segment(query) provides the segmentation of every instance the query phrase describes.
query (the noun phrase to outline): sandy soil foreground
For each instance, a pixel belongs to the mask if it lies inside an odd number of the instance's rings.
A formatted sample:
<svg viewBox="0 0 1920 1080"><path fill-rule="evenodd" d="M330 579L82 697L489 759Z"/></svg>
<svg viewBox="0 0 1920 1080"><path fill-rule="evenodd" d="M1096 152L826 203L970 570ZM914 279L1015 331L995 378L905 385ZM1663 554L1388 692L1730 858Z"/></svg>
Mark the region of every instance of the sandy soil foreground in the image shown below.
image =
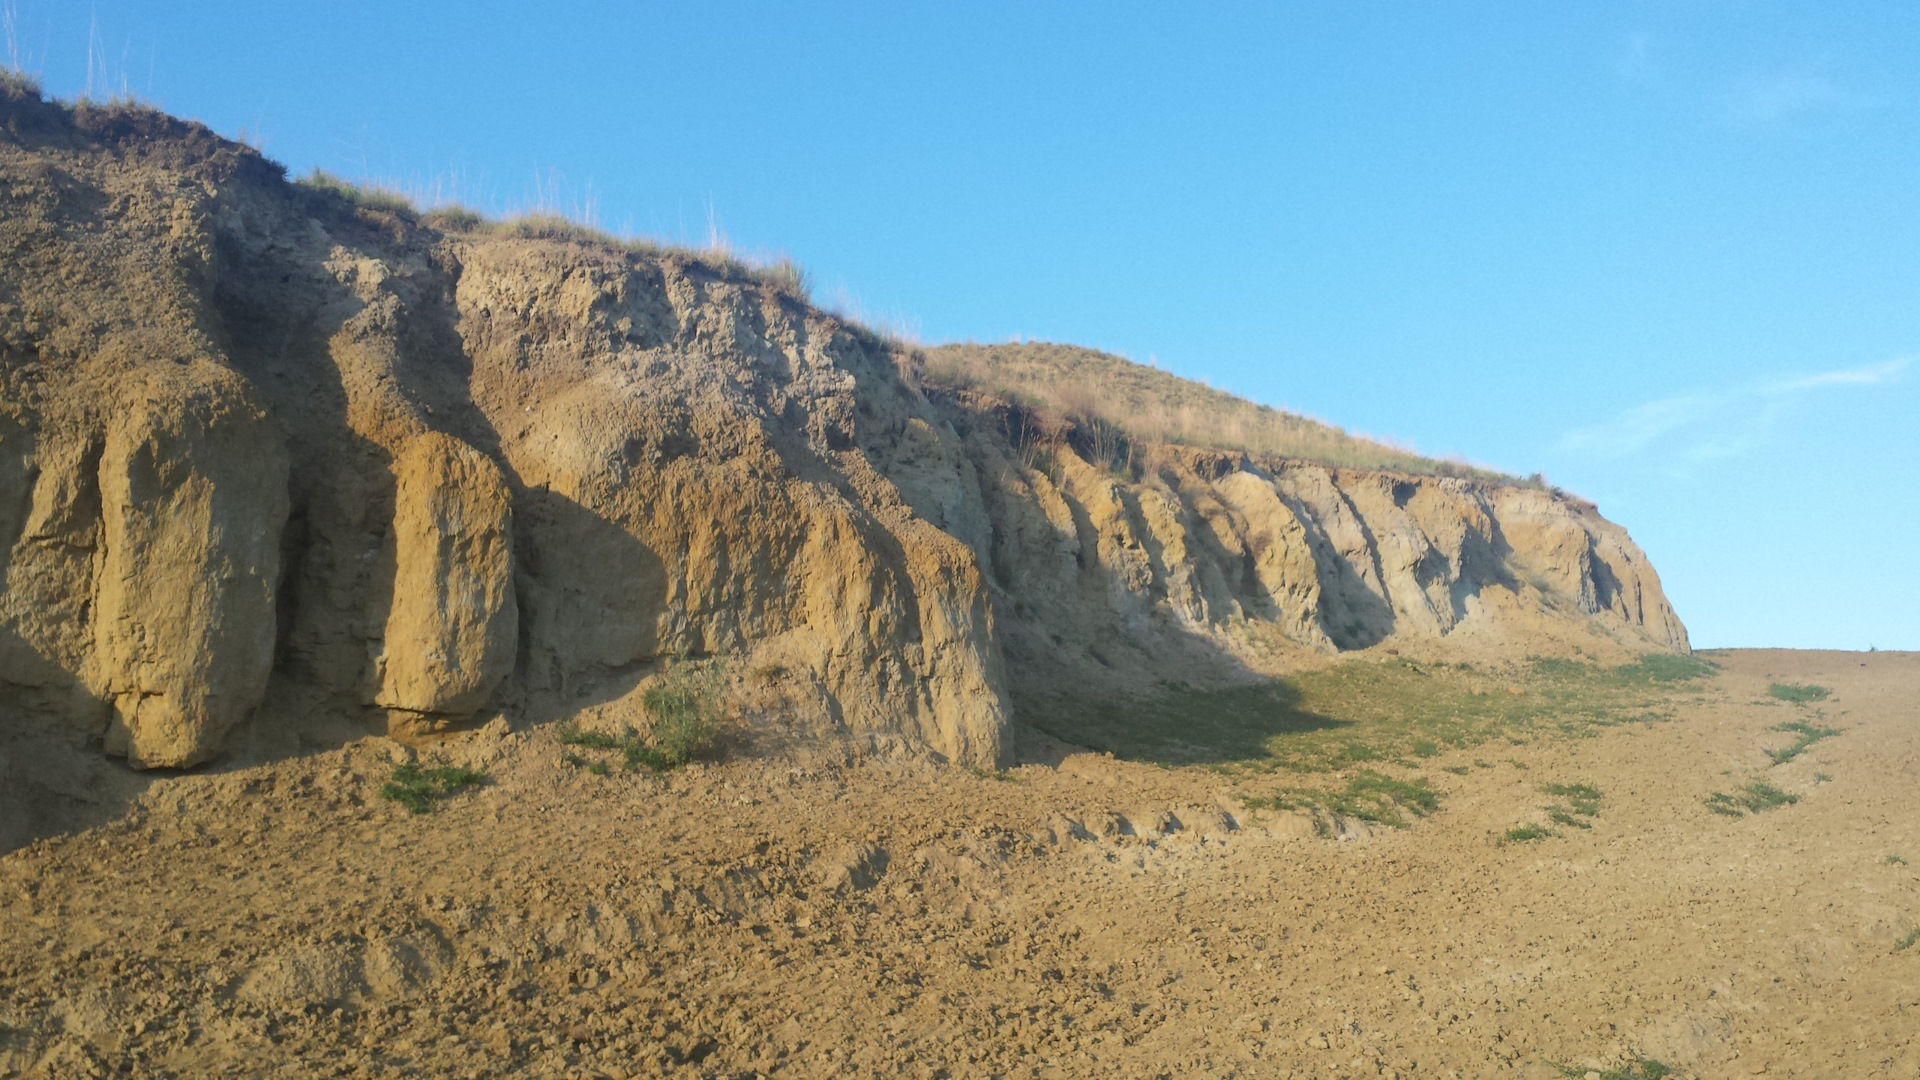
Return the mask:
<svg viewBox="0 0 1920 1080"><path fill-rule="evenodd" d="M1920 654L1731 652L1705 695L1671 721L1459 751L1428 763L1443 809L1406 827L1317 837L1303 815L1247 810L1220 774L1056 753L1000 776L898 761L741 759L666 775L598 775L566 762L552 730L479 732L446 744L447 756L487 767L493 781L419 816L376 796L397 746L376 738L261 765L155 779L125 815L102 827L38 841L0 859L0 1076L359 1076L1546 1077L1666 1064L1675 1076L1912 1077L1920 1074L1920 945L1898 948L1920 922ZM1545 821L1548 783L1600 788L1599 811L1540 840L1501 843L1507 829ZM1711 813L1705 800L1759 777L1799 800L1738 818ZM1795 741L1775 725L1817 714L1836 734L1777 766L1767 755ZM1771 681L1832 688L1816 709L1767 697Z"/></svg>

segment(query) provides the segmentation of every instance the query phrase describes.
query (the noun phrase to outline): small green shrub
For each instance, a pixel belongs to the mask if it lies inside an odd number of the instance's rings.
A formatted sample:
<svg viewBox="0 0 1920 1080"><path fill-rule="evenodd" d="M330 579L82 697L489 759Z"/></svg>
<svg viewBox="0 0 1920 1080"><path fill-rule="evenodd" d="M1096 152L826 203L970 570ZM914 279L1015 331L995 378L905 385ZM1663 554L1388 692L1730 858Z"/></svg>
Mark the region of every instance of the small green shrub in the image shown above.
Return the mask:
<svg viewBox="0 0 1920 1080"><path fill-rule="evenodd" d="M1908 860L1902 856L1895 854L1890 854L1885 857L1885 862L1887 865L1908 866Z"/></svg>
<svg viewBox="0 0 1920 1080"><path fill-rule="evenodd" d="M1455 766L1443 766L1442 771L1458 775L1466 775L1471 771L1471 767L1464 765L1459 765Z"/></svg>
<svg viewBox="0 0 1920 1080"><path fill-rule="evenodd" d="M426 766L415 761L394 765L389 781L381 787L380 796L399 803L416 814L431 813L436 802L486 781L489 776L483 771L447 765Z"/></svg>
<svg viewBox="0 0 1920 1080"><path fill-rule="evenodd" d="M1832 692L1824 686L1808 684L1792 684L1772 683L1768 689L1768 695L1776 699L1798 704L1806 704L1827 699Z"/></svg>
<svg viewBox="0 0 1920 1080"><path fill-rule="evenodd" d="M1916 926L1896 942L1893 951L1898 952L1905 951L1920 942L1920 926Z"/></svg>
<svg viewBox="0 0 1920 1080"><path fill-rule="evenodd" d="M1746 783L1738 794L1714 793L1705 800L1707 806L1712 812L1725 816L1738 817L1799 802L1799 796L1788 793L1764 781L1755 780Z"/></svg>
<svg viewBox="0 0 1920 1080"><path fill-rule="evenodd" d="M642 704L654 719L647 754L635 755L632 746L628 748L629 765L636 762L658 769L679 767L712 750L718 733L719 697L724 670L718 662L701 663L673 661L668 663L660 683L643 691Z"/></svg>
<svg viewBox="0 0 1920 1080"><path fill-rule="evenodd" d="M630 730L619 737L602 731L583 730L570 721L556 727L556 739L563 745L598 751L619 752L625 769L647 768L657 772L670 771L713 752L719 736L720 694L725 676L725 664L717 660L698 662L675 660L667 662L660 682L641 693L641 704L654 720L649 736L643 739ZM564 760L597 775L608 775L611 769L603 762L570 752Z"/></svg>

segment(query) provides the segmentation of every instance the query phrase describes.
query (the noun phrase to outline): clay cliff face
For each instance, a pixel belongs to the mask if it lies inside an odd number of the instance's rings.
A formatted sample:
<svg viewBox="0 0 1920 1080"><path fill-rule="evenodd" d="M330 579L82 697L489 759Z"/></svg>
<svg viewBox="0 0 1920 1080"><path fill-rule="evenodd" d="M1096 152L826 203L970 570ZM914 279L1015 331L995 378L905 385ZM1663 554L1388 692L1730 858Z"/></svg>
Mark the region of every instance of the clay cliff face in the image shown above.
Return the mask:
<svg viewBox="0 0 1920 1080"><path fill-rule="evenodd" d="M1006 761L1013 705L1040 690L1242 678L1321 655L1379 646L1508 657L1576 647L1685 650L1686 640L1644 555L1591 508L1539 490L1142 445L1118 468L1069 423L1035 441L1006 401L921 386L915 357L783 291L684 254L637 254L604 244L434 230L411 217L293 185L254 152L150 111L66 108L17 98L0 109L0 725L95 743L138 766L189 766L218 754L239 725L300 725L324 714L422 734L497 712L539 720L590 708L637 713L638 692L669 657L729 656L742 706L768 729L910 746L970 764Z"/></svg>

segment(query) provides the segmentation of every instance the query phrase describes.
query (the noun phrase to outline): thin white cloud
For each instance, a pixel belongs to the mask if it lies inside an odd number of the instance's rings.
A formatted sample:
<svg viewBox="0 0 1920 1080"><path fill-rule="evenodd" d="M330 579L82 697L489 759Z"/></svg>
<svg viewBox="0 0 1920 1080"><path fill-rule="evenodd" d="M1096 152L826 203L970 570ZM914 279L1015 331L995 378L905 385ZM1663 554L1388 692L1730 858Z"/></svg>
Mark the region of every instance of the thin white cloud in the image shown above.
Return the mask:
<svg viewBox="0 0 1920 1080"><path fill-rule="evenodd" d="M1748 76L1736 81L1729 90L1728 102L1735 115L1744 120L1764 124L1783 122L1807 114L1828 111L1860 111L1880 108L1888 103L1882 98L1850 89L1823 74L1803 72Z"/></svg>
<svg viewBox="0 0 1920 1080"><path fill-rule="evenodd" d="M1608 457L1628 456L1652 444L1668 434L1696 423L1712 411L1717 403L1715 398L1701 394L1656 400L1628 409L1606 424L1568 432L1559 442L1562 449L1585 451Z"/></svg>
<svg viewBox="0 0 1920 1080"><path fill-rule="evenodd" d="M1652 401L1624 410L1608 422L1567 432L1559 441L1556 448L1586 456L1619 459L1654 452L1671 461L1700 463L1741 457L1764 445L1776 425L1807 395L1827 390L1882 385L1902 380L1912 362L1907 357L1879 363L1773 380L1718 392L1676 396Z"/></svg>
<svg viewBox="0 0 1920 1080"><path fill-rule="evenodd" d="M1763 387L1763 392L1774 395L1789 394L1831 386L1875 385L1898 381L1911 364L1910 358L1899 358L1880 363L1819 373L1812 375L1776 381Z"/></svg>

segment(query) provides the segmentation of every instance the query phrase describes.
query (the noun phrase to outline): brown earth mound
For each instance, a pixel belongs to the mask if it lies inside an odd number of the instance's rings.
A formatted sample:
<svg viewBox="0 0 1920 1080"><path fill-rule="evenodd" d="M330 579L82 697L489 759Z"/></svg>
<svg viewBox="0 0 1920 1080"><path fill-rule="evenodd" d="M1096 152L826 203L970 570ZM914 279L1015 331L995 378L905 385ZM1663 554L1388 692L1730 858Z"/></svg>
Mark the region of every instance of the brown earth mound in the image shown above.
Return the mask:
<svg viewBox="0 0 1920 1080"><path fill-rule="evenodd" d="M810 306L790 288L705 257L481 224L292 183L254 151L148 109L50 104L11 86L0 106L0 688L8 705L0 738L110 753L139 768L193 766L223 752L333 745L369 728L420 738L503 714L515 725L597 709L610 725L647 726L638 698L674 658L728 657L740 708L771 736L833 737L987 766L1009 761L1011 717L1061 696L1124 698L1167 686L1227 686L1359 649L1478 658L1686 651L1686 638L1643 554L1590 506L1536 488L1479 477L1417 475L1161 442L977 390L926 383L924 358ZM23 834L37 833L110 779L17 750L9 785Z"/></svg>

